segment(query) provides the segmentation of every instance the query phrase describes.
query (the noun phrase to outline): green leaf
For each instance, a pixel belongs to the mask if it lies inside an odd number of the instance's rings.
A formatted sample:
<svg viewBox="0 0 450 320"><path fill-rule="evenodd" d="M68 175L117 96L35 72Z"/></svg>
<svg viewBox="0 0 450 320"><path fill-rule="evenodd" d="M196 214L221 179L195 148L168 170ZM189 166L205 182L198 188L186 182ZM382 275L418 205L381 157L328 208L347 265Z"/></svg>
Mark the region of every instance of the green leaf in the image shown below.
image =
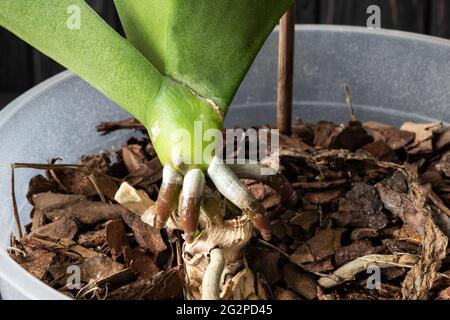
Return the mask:
<svg viewBox="0 0 450 320"><path fill-rule="evenodd" d="M42 52L74 72L140 120L145 122L148 110L151 106L159 91L163 78L154 66L132 45L113 30L82 0L0 0L0 25L11 31Z"/></svg>
<svg viewBox="0 0 450 320"><path fill-rule="evenodd" d="M122 25L126 33L128 39L154 66L158 68L160 72L164 73L165 69L164 60L166 47L165 46L166 32L171 0L135 0L131 1L127 0L114 0Z"/></svg>
<svg viewBox="0 0 450 320"><path fill-rule="evenodd" d="M292 3L292 0L136 0L114 0L128 38L153 64L157 65L161 72L185 84L203 96L213 100L225 113L240 84L264 42L282 15Z"/></svg>

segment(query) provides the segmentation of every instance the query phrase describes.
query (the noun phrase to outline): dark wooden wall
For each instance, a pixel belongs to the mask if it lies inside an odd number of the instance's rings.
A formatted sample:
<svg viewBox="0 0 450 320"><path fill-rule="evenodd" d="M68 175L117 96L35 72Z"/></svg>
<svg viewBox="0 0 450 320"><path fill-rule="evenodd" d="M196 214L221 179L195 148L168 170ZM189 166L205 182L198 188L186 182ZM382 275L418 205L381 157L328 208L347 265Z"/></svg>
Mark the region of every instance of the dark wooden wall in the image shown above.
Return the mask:
<svg viewBox="0 0 450 320"><path fill-rule="evenodd" d="M433 35L450 39L450 0L297 0L297 23L309 23L354 25L365 26L367 17L366 10L369 5L375 4L381 7L382 28L395 29ZM63 70L61 66L41 54L7 31L0 28L0 108L21 93L38 83ZM120 23L112 0L87 0L89 4L112 26L122 34Z"/></svg>

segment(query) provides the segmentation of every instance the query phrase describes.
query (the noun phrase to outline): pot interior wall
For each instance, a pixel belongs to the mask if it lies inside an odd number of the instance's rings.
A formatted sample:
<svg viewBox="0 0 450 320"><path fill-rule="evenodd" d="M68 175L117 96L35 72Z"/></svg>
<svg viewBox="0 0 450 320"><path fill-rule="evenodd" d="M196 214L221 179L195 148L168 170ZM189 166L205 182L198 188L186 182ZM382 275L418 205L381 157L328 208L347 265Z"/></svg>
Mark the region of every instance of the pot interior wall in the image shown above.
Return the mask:
<svg viewBox="0 0 450 320"><path fill-rule="evenodd" d="M447 41L396 32L378 31L343 27L298 26L296 35L294 117L309 121L326 120L341 122L349 120L343 89L343 83L349 83L357 117L361 120L377 120L397 125L405 121L423 122L450 119L450 90L446 87L450 76L450 65L445 61L450 52L450 46ZM86 83L70 73L65 72L34 88L13 102L0 113L0 182L0 289L4 298L62 298L57 292L42 284L12 262L5 254L9 241L9 235L16 231L12 212L10 182L10 164L14 162L29 162L44 163L56 157L62 157L65 163L76 163L80 155L120 147L134 132L120 131L101 137L94 127L101 121L112 121L126 118L127 114ZM238 92L226 120L226 126L249 126L275 123L275 113L277 66L277 31L268 40ZM19 168L16 172L16 193L22 225L29 222L30 207L25 198L29 179L40 171Z"/></svg>

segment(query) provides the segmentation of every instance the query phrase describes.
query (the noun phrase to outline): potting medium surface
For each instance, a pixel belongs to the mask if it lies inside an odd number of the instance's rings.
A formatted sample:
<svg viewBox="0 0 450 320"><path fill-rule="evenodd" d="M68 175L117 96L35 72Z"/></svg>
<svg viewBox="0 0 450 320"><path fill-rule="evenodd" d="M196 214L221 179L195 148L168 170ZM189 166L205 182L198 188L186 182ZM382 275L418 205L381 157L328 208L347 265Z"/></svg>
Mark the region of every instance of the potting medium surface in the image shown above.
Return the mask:
<svg viewBox="0 0 450 320"><path fill-rule="evenodd" d="M446 40L387 30L369 30L364 28L327 26L298 26L296 32L294 116L307 121L328 120L336 122L345 122L349 120L343 87L346 82L350 85L355 111L360 120L377 120L396 125L405 121L428 122L437 120L447 122L450 118L448 80L450 76L450 65L446 62L450 52L450 43ZM15 232L11 201L10 164L16 162L47 163L51 158L61 157L65 163L76 163L80 155L120 147L133 132L119 131L102 137L94 129L99 122L119 120L129 116L95 89L69 72L65 72L37 86L20 97L0 112L0 142L4 150L0 155L1 196L0 207L0 291L4 299L65 299L63 295L45 285L21 268L6 255L10 234ZM277 30L267 41L236 96L227 118L226 125L245 127L275 122L276 81L277 77ZM27 181L39 171L19 168L16 173L16 188L21 224L28 223L30 206L25 197Z"/></svg>

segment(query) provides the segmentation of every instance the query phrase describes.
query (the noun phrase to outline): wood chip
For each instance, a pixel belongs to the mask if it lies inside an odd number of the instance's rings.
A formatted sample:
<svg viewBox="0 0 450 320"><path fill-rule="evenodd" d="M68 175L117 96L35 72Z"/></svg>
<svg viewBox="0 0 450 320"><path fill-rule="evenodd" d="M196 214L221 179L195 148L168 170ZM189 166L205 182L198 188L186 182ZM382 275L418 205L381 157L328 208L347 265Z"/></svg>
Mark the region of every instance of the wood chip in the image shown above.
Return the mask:
<svg viewBox="0 0 450 320"><path fill-rule="evenodd" d="M304 243L300 245L290 257L291 261L299 265L306 263L319 261L328 257L332 255L341 248L341 237L345 229L324 229L319 231L316 235Z"/></svg>
<svg viewBox="0 0 450 320"><path fill-rule="evenodd" d="M106 278L124 269L124 266L121 264L113 261L109 258L104 256L97 256L86 259L80 266L81 270L81 278L83 282L87 283L91 280L97 280Z"/></svg>
<svg viewBox="0 0 450 320"><path fill-rule="evenodd" d="M128 211L122 212L122 217L126 224L132 229L137 242L142 249L148 250L154 254L157 254L167 249L167 246L162 237L161 231L152 227L141 220L140 217Z"/></svg>
<svg viewBox="0 0 450 320"><path fill-rule="evenodd" d="M106 241L109 249L113 257L117 257L121 253L123 248L126 244L126 238L125 227L121 219L117 219L108 222L105 229L106 235Z"/></svg>
<svg viewBox="0 0 450 320"><path fill-rule="evenodd" d="M315 280L309 275L304 273L300 273L297 269L295 265L291 264L287 264L283 266L282 271L284 279L288 286L290 288L308 300L314 300L317 296L317 284Z"/></svg>
<svg viewBox="0 0 450 320"><path fill-rule="evenodd" d="M44 225L33 230L31 234L35 234L41 236L41 237L45 236L49 237L64 238L73 240L78 231L78 227L76 223L71 219L66 217L63 217L53 222L45 225Z"/></svg>
<svg viewBox="0 0 450 320"><path fill-rule="evenodd" d="M99 201L92 201L86 200L85 196L79 195L72 195L49 193L41 193L33 196L33 200L36 205L36 209L44 212L47 218L52 219L63 217L63 216L72 218L81 223L89 225L104 221L120 218L122 213L126 211L126 209L120 205L101 202Z"/></svg>

